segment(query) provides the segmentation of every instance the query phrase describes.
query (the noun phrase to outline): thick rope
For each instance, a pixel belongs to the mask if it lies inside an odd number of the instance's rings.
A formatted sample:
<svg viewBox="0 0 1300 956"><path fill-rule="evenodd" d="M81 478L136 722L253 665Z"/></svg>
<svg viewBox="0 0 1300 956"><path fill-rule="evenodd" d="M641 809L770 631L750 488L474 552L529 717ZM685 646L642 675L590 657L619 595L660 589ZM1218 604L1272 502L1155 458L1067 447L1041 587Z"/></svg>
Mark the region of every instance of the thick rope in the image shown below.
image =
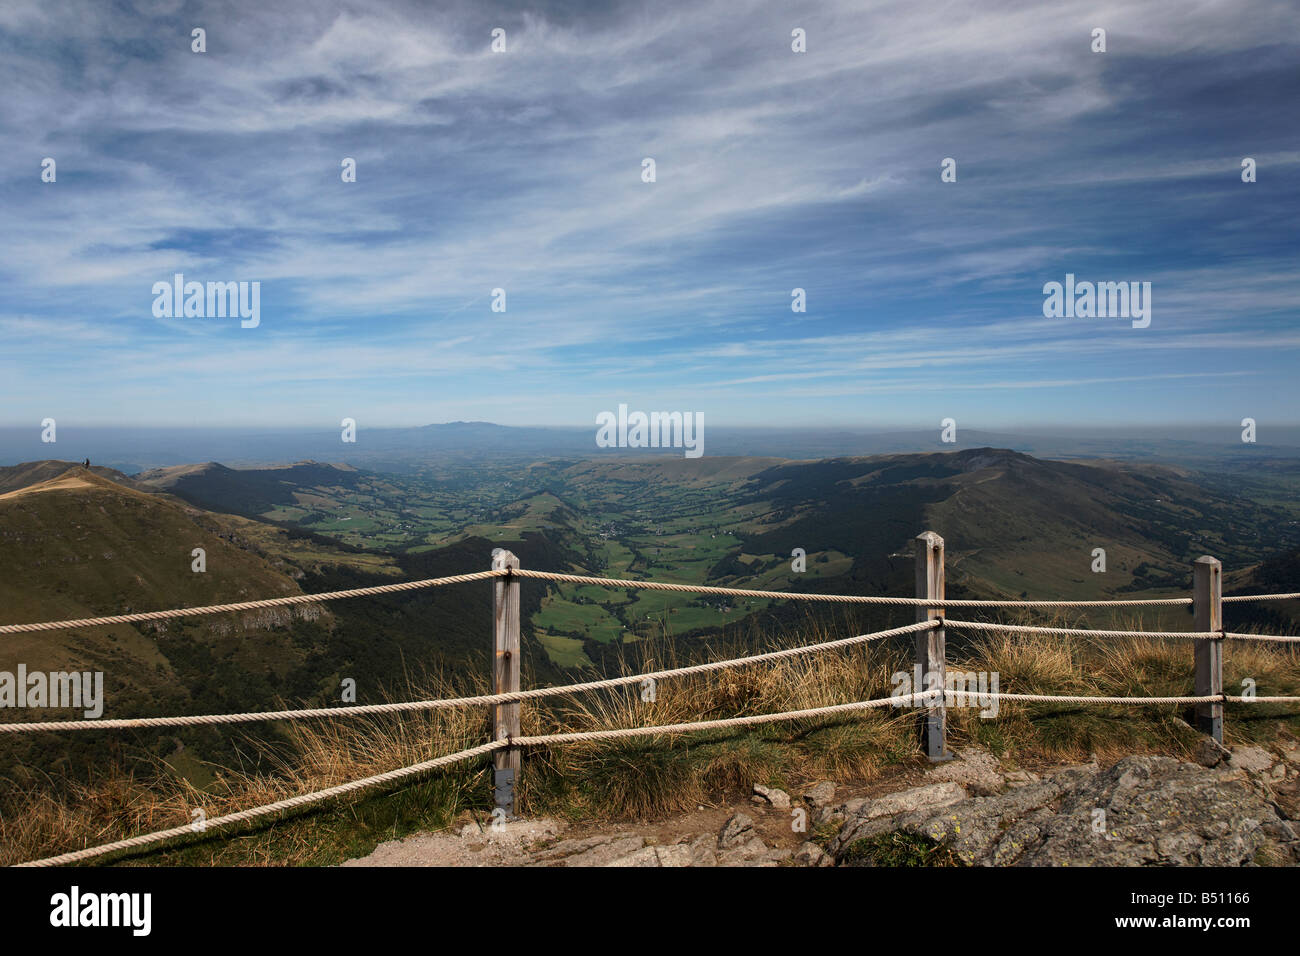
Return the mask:
<svg viewBox="0 0 1300 956"><path fill-rule="evenodd" d="M1057 703L1114 704L1149 704L1153 705L1176 704L1195 704L1220 702L1224 700L1223 695L1158 697L1099 697L1095 696L1014 694L991 692L987 693L949 690L944 690L943 694L952 699L994 700L1018 702Z"/></svg>
<svg viewBox="0 0 1300 956"><path fill-rule="evenodd" d="M201 831L195 831L193 823L135 836L99 846L70 852L17 865L28 867L48 867L83 861L120 850L144 846L176 837L184 836L254 819L285 810L317 802L365 788L406 778L433 769L489 753L508 746L510 741L500 740L395 770L325 789L207 820Z"/></svg>
<svg viewBox="0 0 1300 956"><path fill-rule="evenodd" d="M0 634L20 633L68 628L130 623L321 602L346 598L394 593L500 577L508 573L504 568L438 578L322 593L297 595L229 604L134 613L93 618L22 624L0 625Z"/></svg>
<svg viewBox="0 0 1300 956"><path fill-rule="evenodd" d="M1190 598L1071 601L980 600L915 598L771 591L587 576L516 568L491 570L424 580L306 595L298 595L236 603L47 622L0 625L0 634L22 633L70 628L132 623L314 603L356 597L380 595L501 577L514 576L569 583L729 596L824 602L943 608L1050 608L1176 606L1193 604ZM1300 593L1224 597L1223 602L1255 600L1283 600L1300 599Z"/></svg>
<svg viewBox="0 0 1300 956"><path fill-rule="evenodd" d="M678 677L788 658L820 651L834 650L872 641L937 628L943 622L932 620L881 631L750 656L594 681L514 692L456 698L355 706L189 716L53 721L0 724L0 733L17 733L125 729L236 723L260 721L344 717L504 704L561 695L571 695L656 680Z"/></svg>
<svg viewBox="0 0 1300 956"><path fill-rule="evenodd" d="M1153 606L1191 605L1192 598L1076 601L1039 601L940 599L826 594L807 592L782 592L587 576L516 568L509 572L515 576L569 583L705 594L828 602L944 608L1017 607L1033 608L1054 607Z"/></svg>
<svg viewBox="0 0 1300 956"><path fill-rule="evenodd" d="M1300 642L1300 636L1284 636L1215 631L1203 632L1181 632L1104 630L974 622L946 619L943 624L956 628L989 631L1048 634L1063 636L1135 638L1185 638L1203 640L1235 640L1291 643Z"/></svg>
<svg viewBox="0 0 1300 956"><path fill-rule="evenodd" d="M945 625L957 628L977 630L1022 633L1050 634L1064 636L1133 637L1212 639L1223 638L1223 632L1216 631L1204 632L1181 632L1107 630L1000 624L981 622L957 621L947 619Z"/></svg>
<svg viewBox="0 0 1300 956"><path fill-rule="evenodd" d="M928 692L932 694L944 693L949 699L998 700L1018 702L1117 704L1139 703L1144 704L1194 704L1223 702L1246 703L1289 703L1300 702L1300 696L1278 696L1245 698L1240 696L1218 695L1176 697L1112 697L1014 694L992 692L988 693L950 690Z"/></svg>
<svg viewBox="0 0 1300 956"><path fill-rule="evenodd" d="M0 634L20 633L70 628L130 623L303 604L407 591L494 578L514 576L568 583L729 596L824 602L943 608L1051 608L1177 606L1193 604L1192 598L1061 601L935 599L772 591L579 575L517 568L504 568L424 580L306 595L297 595L237 603L48 622L0 625ZM1223 602L1300 599L1298 592L1224 597Z"/></svg>
<svg viewBox="0 0 1300 956"><path fill-rule="evenodd" d="M1223 636L1226 639L1235 640L1276 642L1293 643L1300 642L1300 636L1286 636L1253 634L1233 632L1225 632Z"/></svg>
<svg viewBox="0 0 1300 956"><path fill-rule="evenodd" d="M918 702L926 698L929 691L910 694L795 711L646 727L573 732L513 738L512 743L517 746L532 746L613 739L641 736L650 736L755 725L788 720L796 720Z"/></svg>

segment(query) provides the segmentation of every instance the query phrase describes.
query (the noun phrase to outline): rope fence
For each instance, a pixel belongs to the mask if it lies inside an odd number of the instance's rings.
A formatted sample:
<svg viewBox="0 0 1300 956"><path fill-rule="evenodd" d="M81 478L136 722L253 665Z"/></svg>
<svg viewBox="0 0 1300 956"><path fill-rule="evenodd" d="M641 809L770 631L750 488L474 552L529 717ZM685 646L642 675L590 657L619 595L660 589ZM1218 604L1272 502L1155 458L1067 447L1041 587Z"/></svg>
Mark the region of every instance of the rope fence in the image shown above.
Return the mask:
<svg viewBox="0 0 1300 956"><path fill-rule="evenodd" d="M654 726L583 731L503 739L377 775L207 820L199 831L192 823L16 865L20 867L49 867L81 862L117 852L230 826L392 782L511 747L529 747L678 734L800 720L931 701L939 697L980 701L992 700L1023 702L1162 705L1207 703L1223 698L1203 697L1099 697L968 692L945 690L921 692L795 711ZM1300 702L1300 697L1253 698L1257 702ZM1228 697L1231 701L1242 702L1244 698Z"/></svg>
<svg viewBox="0 0 1300 956"><path fill-rule="evenodd" d="M562 695L571 695L641 683L647 680L659 680L738 667L853 646L871 641L933 629L941 625L937 621L919 623L877 632L755 655L580 683L531 689L517 692L432 700L338 707L211 715L141 718L78 720L0 724L0 733L97 730L204 725L293 719L346 717L505 704Z"/></svg>
<svg viewBox="0 0 1300 956"><path fill-rule="evenodd" d="M142 622L315 603L355 597L384 595L500 577L505 572L494 570L436 578L322 593L290 596L220 605L124 614L93 618L22 624L0 625L0 634L21 633Z"/></svg>
<svg viewBox="0 0 1300 956"><path fill-rule="evenodd" d="M1191 605L1191 598L1101 600L1091 601L1059 601L938 599L830 594L811 592L780 592L667 582L642 581L589 576L515 568L510 571L513 576L566 583L676 592L819 602L943 608L1063 608L1161 606Z"/></svg>
<svg viewBox="0 0 1300 956"><path fill-rule="evenodd" d="M1221 648L1226 640L1297 643L1300 636L1248 634L1223 630L1221 606L1226 602L1300 599L1300 593L1221 596L1221 564L1206 556L1194 562L1194 594L1189 598L1077 601L949 600L944 597L943 539L929 531L916 539L917 596L913 598L772 591L601 577L524 569L510 552L494 551L492 570L362 588L227 604L38 623L0 625L0 635L151 621L398 593L489 579L493 583L493 693L453 698L362 705L203 715L0 723L0 734L175 727L368 716L474 707L490 707L493 738L487 743L383 773L192 824L151 832L22 864L26 866L51 866L80 862L181 837L223 828L389 783L491 754L496 806L514 817L516 787L524 748L637 737L652 737L815 718L911 705L921 709L921 741L932 760L946 759L946 707L960 701L1101 705L1184 705L1196 707L1197 728L1221 741L1224 704L1299 703L1300 696L1234 696L1223 693ZM918 618L914 624L747 656L558 686L521 689L519 587L524 578L573 584L771 599L914 607ZM907 635L913 638L924 690L914 693L799 710L645 727L630 727L525 736L520 733L519 706L526 701L580 694L770 662ZM1168 697L1110 697L958 691L947 687L945 641L947 628L1067 637L1189 639L1194 643L1195 695ZM1107 630L944 620L941 611L948 608L1076 608L1192 605L1194 631Z"/></svg>

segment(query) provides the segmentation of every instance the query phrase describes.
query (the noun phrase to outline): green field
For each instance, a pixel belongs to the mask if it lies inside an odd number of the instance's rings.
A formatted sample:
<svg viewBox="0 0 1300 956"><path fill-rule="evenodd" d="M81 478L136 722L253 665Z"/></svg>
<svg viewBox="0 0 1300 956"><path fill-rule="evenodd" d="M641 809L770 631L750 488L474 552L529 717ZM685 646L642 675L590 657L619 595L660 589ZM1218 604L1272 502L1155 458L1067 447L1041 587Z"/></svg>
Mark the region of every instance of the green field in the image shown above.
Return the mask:
<svg viewBox="0 0 1300 956"><path fill-rule="evenodd" d="M1048 462L999 451L968 471L946 456L908 455L806 462L751 459L540 462L524 465L494 464L400 475L353 473L348 478L296 488L292 498L261 515L376 553L420 555L472 538L504 543L542 535L574 572L627 579L731 586L764 590L853 590L849 577L906 586L912 536L926 528L946 537L950 587L971 587L983 594L1071 599L1180 593L1191 554L1213 553L1237 569L1265 554L1259 543L1268 540L1280 547L1299 538L1296 476L1282 472L1191 480L1161 470ZM769 610L772 602L622 588L551 586L530 621L553 663L565 667L585 665L582 640L609 644L664 632L678 635L722 629ZM1104 575L1091 571L1092 550L1104 545L1109 563ZM799 547L806 553L806 568L794 571L790 552Z"/></svg>

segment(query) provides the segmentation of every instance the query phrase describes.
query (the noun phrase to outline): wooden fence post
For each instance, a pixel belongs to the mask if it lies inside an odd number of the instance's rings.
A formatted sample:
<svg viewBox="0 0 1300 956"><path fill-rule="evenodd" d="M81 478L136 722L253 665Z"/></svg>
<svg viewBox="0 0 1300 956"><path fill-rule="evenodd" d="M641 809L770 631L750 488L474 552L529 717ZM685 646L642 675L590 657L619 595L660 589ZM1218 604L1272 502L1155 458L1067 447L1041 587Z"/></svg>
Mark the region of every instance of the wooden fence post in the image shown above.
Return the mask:
<svg viewBox="0 0 1300 956"><path fill-rule="evenodd" d="M1194 562L1193 596L1194 630L1200 632L1223 631L1221 598L1222 582L1222 567L1220 561L1210 556L1202 556ZM1195 640L1195 696L1223 695L1223 639ZM1222 744L1224 703L1220 702L1196 704L1196 728Z"/></svg>
<svg viewBox="0 0 1300 956"><path fill-rule="evenodd" d="M493 625L492 694L520 691L520 578L505 576L493 579ZM509 747L494 752L494 806L504 810L508 818L516 817L516 791L521 777L522 757L519 748ZM520 736L520 703L494 705L492 719L493 741ZM519 559L510 551L495 549L492 554L492 570L520 568Z"/></svg>
<svg viewBox="0 0 1300 956"><path fill-rule="evenodd" d="M917 633L915 637L916 666L914 673L920 676L920 685L912 689L917 692L938 688L942 694L935 704L925 706L922 712L921 730L923 747L932 763L947 760L953 756L946 748L946 701L942 693L946 688L946 634L943 626ZM915 539L916 597L942 600L945 595L944 556L944 539L934 532L924 532ZM917 605L917 622L943 618L943 609Z"/></svg>

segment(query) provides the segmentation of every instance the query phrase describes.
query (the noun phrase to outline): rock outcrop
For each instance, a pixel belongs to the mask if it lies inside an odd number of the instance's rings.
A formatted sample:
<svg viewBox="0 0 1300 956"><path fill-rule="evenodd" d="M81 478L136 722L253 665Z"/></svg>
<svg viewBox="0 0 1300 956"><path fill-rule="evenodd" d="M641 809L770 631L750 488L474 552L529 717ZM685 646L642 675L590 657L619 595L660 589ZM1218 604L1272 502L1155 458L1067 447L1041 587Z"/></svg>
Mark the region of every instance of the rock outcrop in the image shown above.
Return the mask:
<svg viewBox="0 0 1300 956"><path fill-rule="evenodd" d="M458 831L422 835L382 845L370 856L344 865L595 866L640 867L935 865L1008 866L1224 866L1300 864L1300 758L1300 747L1285 739L1278 744L1281 756L1259 747L1201 746L1194 763L1163 756L1130 756L1105 769L1092 764L1034 772L1003 768L993 756L977 749L961 752L956 760L928 769L924 784L894 792L836 800L836 784L825 780L792 792L756 785L748 812L720 809L663 822L647 830L615 829L564 839L566 824L550 819L512 821L503 825L468 823Z"/></svg>
<svg viewBox="0 0 1300 956"><path fill-rule="evenodd" d="M947 847L955 861L966 865L1103 866L1162 865L1242 866L1258 862L1300 863L1300 832L1241 771L1216 771L1164 756L1131 756L1103 771L1091 766L1060 770L1041 780L985 796L952 795L953 783L931 784L877 800L855 801L827 810L822 819L842 825L826 849L839 863L871 863L880 837L901 833L923 845ZM1242 762L1263 772L1273 764L1253 753Z"/></svg>

